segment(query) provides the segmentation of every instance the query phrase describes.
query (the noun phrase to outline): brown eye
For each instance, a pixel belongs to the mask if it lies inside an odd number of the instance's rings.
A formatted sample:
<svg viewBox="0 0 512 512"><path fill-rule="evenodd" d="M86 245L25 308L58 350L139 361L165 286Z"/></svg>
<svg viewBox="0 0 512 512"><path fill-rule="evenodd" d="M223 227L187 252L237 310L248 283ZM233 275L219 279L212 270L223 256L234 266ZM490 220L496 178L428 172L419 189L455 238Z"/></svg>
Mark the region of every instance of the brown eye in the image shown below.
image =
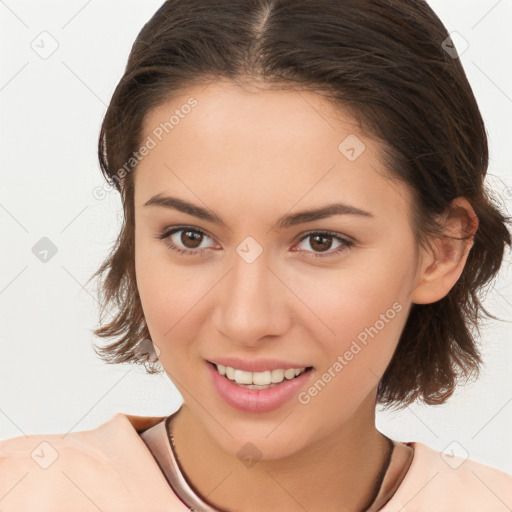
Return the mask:
<svg viewBox="0 0 512 512"><path fill-rule="evenodd" d="M192 249L196 248L202 243L203 235L198 232L189 230L188 231L182 230L182 234L180 238L181 243L187 248Z"/></svg>
<svg viewBox="0 0 512 512"><path fill-rule="evenodd" d="M314 250L321 251L325 251L329 249L332 245L332 235L327 235L319 234L310 237L310 245Z"/></svg>
<svg viewBox="0 0 512 512"><path fill-rule="evenodd" d="M211 239L211 237L199 229L195 229L180 227L181 228L166 229L155 237L161 240L171 251L185 255L196 256L205 254L209 248L214 248L211 246L201 246L205 240Z"/></svg>
<svg viewBox="0 0 512 512"><path fill-rule="evenodd" d="M354 240L346 239L336 234L327 232L310 232L301 239L299 245L303 244L307 246L300 249L300 252L308 253L314 257L327 257L339 255L344 252L355 244ZM334 246L334 250L330 250L333 246L333 241L336 241L338 245ZM309 242L305 242L309 239Z"/></svg>

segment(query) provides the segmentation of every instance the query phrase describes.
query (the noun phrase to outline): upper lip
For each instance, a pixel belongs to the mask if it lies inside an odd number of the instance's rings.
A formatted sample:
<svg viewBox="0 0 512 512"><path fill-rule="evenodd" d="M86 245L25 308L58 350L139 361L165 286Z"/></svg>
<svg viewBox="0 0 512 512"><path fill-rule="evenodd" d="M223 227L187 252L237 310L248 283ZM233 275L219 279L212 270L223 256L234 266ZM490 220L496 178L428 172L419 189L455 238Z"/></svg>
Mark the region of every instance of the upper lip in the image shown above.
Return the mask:
<svg viewBox="0 0 512 512"><path fill-rule="evenodd" d="M235 357L226 357L224 358L217 358L207 361L212 363L227 366L249 372L262 372L267 370L284 369L284 370L294 368L307 368L310 366L297 363L289 362L281 360L269 359L245 360Z"/></svg>

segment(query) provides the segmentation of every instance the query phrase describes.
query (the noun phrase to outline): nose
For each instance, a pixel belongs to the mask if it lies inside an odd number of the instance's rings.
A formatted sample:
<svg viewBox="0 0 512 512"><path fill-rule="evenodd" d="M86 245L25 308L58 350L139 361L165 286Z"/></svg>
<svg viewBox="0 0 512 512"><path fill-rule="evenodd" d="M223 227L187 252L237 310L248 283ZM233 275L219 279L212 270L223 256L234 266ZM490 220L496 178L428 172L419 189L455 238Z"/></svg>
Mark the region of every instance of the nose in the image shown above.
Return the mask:
<svg viewBox="0 0 512 512"><path fill-rule="evenodd" d="M282 335L290 326L290 316L288 300L292 294L282 281L270 267L264 251L255 261L249 263L236 253L233 258L233 265L218 287L216 299L216 307L213 314L213 324L220 334L225 336L233 342L247 346L260 346L262 338Z"/></svg>

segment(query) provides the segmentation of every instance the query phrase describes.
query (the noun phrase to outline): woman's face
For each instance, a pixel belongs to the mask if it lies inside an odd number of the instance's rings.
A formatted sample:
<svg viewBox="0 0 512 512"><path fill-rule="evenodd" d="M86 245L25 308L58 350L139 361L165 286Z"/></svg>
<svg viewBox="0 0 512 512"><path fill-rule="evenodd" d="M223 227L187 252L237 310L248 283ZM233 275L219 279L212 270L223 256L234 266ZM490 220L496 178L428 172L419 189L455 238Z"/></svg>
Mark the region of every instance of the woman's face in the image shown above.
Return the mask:
<svg viewBox="0 0 512 512"><path fill-rule="evenodd" d="M409 194L402 184L384 178L375 143L358 131L353 119L337 111L322 97L313 93L276 90L247 92L225 81L205 87L195 87L150 112L145 121L143 140L146 149L135 175L135 256L137 283L147 325L164 369L178 389L193 416L222 448L234 454L249 440L269 459L287 456L337 431L362 411L374 408L376 387L393 354L413 300L417 278L413 236L409 223ZM243 393L257 394L230 383L227 400L213 383L225 378L213 373L211 363L231 356L247 362L263 361L262 369L273 367L266 360L278 360L277 369L313 367L284 400L274 402L276 391L261 391L267 399L245 401ZM189 205L189 211L148 203L154 196L175 198ZM303 214L337 204L326 214ZM161 241L159 236L176 229ZM234 407L233 399L244 403Z"/></svg>

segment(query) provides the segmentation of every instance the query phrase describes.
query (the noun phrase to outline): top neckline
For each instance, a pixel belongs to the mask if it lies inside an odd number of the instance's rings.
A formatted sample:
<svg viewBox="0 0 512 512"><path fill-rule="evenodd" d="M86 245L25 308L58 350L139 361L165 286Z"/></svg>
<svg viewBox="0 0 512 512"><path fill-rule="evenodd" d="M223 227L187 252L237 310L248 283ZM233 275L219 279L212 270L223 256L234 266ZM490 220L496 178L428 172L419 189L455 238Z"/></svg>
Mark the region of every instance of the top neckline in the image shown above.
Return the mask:
<svg viewBox="0 0 512 512"><path fill-rule="evenodd" d="M179 410L164 418L158 423L139 435L146 440L152 440L150 451L158 464L159 468L175 495L188 507L196 512L226 512L214 507L204 499L187 478L180 463L171 438L172 422ZM381 512L395 494L409 470L414 456L414 443L404 443L391 439L393 448L388 465L380 483L379 490L374 500L364 512Z"/></svg>

